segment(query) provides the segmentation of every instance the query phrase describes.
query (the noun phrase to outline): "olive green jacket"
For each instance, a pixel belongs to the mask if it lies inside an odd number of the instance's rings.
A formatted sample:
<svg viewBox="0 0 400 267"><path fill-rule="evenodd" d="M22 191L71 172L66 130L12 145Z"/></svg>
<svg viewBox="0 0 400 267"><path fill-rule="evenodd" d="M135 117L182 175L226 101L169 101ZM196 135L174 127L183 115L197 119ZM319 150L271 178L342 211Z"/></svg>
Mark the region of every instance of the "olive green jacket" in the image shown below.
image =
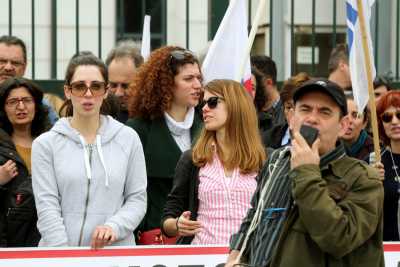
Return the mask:
<svg viewBox="0 0 400 267"><path fill-rule="evenodd" d="M288 171L287 178L292 180L291 187L293 202L273 250L271 261L263 266L278 267L316 266L343 267L377 267L384 266L382 217L383 213L383 186L375 169L358 160L345 155L343 145L339 145L333 152L334 157L320 165L303 165ZM240 250L245 236L259 201L257 193L263 186L268 179L274 179L272 176L261 177L263 181L253 197L252 206L242 224L238 233L232 237L231 249ZM259 254L270 243L258 235L250 235L249 244L246 248L244 255L252 262L255 254ZM263 222L256 227L262 229L256 233L263 233ZM254 247L255 239L258 245ZM286 156L290 158L290 153Z"/></svg>
<svg viewBox="0 0 400 267"><path fill-rule="evenodd" d="M356 267L375 267L384 266L384 258L382 242L383 236L383 186L376 171L358 160L346 156L331 163L324 169L320 170L317 165L302 165L290 171L289 176L293 180L292 187L292 194L296 205L289 216L275 252L271 266L322 266L337 267L341 266Z"/></svg>

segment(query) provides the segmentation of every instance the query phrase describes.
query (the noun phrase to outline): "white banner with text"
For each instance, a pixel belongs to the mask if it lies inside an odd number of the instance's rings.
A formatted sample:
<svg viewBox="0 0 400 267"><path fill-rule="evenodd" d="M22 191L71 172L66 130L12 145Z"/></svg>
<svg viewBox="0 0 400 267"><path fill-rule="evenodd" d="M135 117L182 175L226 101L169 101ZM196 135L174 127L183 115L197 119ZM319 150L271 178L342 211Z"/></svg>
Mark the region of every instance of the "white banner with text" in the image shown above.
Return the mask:
<svg viewBox="0 0 400 267"><path fill-rule="evenodd" d="M87 267L91 266L102 267L223 267L229 251L228 247L220 246L139 246L135 247L110 247L98 250L94 250L87 248L18 248L8 248L0 249L0 267ZM385 266L390 267L395 267L400 266L400 243L384 243L385 257Z"/></svg>

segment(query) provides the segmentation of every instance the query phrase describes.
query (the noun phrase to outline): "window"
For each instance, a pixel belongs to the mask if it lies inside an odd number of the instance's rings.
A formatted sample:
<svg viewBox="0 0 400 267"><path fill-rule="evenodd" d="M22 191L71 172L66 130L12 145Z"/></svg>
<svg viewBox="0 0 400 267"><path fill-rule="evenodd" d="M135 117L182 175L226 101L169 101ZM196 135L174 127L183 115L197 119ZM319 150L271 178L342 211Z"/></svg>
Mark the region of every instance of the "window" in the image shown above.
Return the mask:
<svg viewBox="0 0 400 267"><path fill-rule="evenodd" d="M136 40L141 40L142 36L144 15L151 15L151 47L154 49L166 44L166 0L117 0L117 41L123 39L130 38Z"/></svg>
<svg viewBox="0 0 400 267"><path fill-rule="evenodd" d="M300 72L306 72L316 77L328 77L328 63L331 51L333 48L333 39L334 37L330 29L326 32L318 32L324 30L323 28L319 29L315 34L314 64L315 63L313 74L312 59L312 38L311 27L305 26L302 29L295 31L294 42L293 60L295 60L294 69L292 73L296 74ZM336 34L336 43L346 43L346 33L341 28Z"/></svg>

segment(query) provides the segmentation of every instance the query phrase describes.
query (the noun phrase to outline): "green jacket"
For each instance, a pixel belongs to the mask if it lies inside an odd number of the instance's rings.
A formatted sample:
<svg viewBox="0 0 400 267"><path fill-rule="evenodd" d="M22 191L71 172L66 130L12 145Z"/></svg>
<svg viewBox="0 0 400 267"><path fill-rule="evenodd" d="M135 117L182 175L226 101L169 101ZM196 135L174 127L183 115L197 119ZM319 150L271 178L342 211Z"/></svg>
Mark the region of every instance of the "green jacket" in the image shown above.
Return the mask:
<svg viewBox="0 0 400 267"><path fill-rule="evenodd" d="M147 212L140 228L141 231L144 231L160 227L160 223L167 196L171 190L176 165L182 153L172 136L167 125L164 117L152 120L148 120L141 118L132 118L127 121L126 125L132 127L138 134L141 140L143 146L146 163L146 167L148 179L147 196L148 194ZM193 144L201 129L202 123L199 114L195 113L194 121L191 130L191 138Z"/></svg>
<svg viewBox="0 0 400 267"><path fill-rule="evenodd" d="M320 165L303 165L289 171L286 177L292 181L291 187L293 202L273 251L271 262L258 267L268 266L273 267L311 266L348 267L368 266L375 267L384 266L384 259L382 242L383 228L382 218L383 212L383 186L375 169L356 159L346 156L343 145L340 145L326 157L322 158ZM259 255L269 243L262 236L264 230L262 222L257 227L256 235L251 235L249 243L244 254L251 262L255 255ZM252 202L253 207L249 211L238 233L232 237L231 249L240 249L259 200L256 193ZM262 188L266 181L274 177L265 176L260 187ZM273 162L269 164L277 164L278 168L284 165Z"/></svg>
<svg viewBox="0 0 400 267"><path fill-rule="evenodd" d="M296 205L290 214L279 241L271 266L322 266L337 267L341 266L356 267L373 267L384 266L384 259L382 242L383 236L383 187L378 175L372 168L356 160L346 156L331 163L326 168L321 170L315 165L304 165L294 169L289 173L289 177L293 179L292 188L292 194Z"/></svg>

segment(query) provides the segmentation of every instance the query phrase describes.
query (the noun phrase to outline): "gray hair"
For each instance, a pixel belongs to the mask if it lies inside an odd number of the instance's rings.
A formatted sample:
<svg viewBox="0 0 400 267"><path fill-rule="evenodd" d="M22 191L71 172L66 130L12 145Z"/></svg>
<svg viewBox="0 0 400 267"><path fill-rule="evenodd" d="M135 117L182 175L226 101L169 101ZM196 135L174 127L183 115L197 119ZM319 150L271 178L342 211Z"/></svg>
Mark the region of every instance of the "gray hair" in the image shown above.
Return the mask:
<svg viewBox="0 0 400 267"><path fill-rule="evenodd" d="M132 59L135 66L137 69L144 61L144 60L141 54L140 48L140 44L132 40L125 40L118 42L116 46L109 53L105 62L108 67L112 61L113 60L117 58L122 58L127 57Z"/></svg>

